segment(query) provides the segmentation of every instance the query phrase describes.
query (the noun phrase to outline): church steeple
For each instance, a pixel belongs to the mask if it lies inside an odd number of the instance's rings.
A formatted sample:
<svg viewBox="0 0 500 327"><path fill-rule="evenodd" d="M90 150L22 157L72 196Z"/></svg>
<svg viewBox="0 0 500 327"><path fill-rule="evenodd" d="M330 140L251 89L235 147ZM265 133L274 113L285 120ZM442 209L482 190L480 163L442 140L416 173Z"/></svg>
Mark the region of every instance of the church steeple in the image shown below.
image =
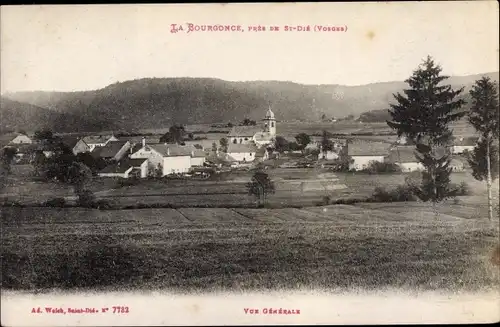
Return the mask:
<svg viewBox="0 0 500 327"><path fill-rule="evenodd" d="M276 121L275 116L272 110L271 109L271 105L269 105L269 108L265 116L264 122L265 120L266 124L266 131L272 135L273 136L277 135L276 134Z"/></svg>

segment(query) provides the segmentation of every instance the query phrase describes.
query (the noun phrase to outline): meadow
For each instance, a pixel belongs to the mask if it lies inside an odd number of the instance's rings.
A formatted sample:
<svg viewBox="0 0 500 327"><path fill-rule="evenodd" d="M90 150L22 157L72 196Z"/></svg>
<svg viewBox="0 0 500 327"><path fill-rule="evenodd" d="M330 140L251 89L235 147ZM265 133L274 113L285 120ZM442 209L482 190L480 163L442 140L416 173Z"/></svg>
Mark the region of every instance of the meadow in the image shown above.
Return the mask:
<svg viewBox="0 0 500 327"><path fill-rule="evenodd" d="M337 290L393 288L411 290L437 290L470 291L495 289L500 281L499 271L493 260L493 252L498 243L499 232L498 224L470 216L466 209L450 214L446 205L439 207L440 214L436 218L426 206L410 203L398 208L391 205L369 208L363 205L339 205L319 207L272 209L185 208L173 209L102 210L67 208L3 208L1 213L2 229L2 289L25 290L40 292L57 289L80 290L132 290L161 289L185 292L223 290L235 291L308 288Z"/></svg>
<svg viewBox="0 0 500 327"><path fill-rule="evenodd" d="M217 206L222 207L247 206L251 207L256 205L256 198L248 194L246 185L251 179L252 171L239 170L219 174L208 180L175 180L169 179L149 180L140 180L137 184L121 186L114 178L94 178L86 186L100 199L105 199L118 206L129 206L139 203L184 206ZM371 196L376 187L392 188L405 183L406 174L333 173L324 168L274 168L265 170L275 183L276 193L268 195L268 204L274 207L314 206L326 196L334 200L345 199L365 199ZM59 197L64 197L71 202L75 199L72 187L59 183L36 181L29 177L28 173L32 168L28 165L13 165L13 175L9 176L8 184L0 194L0 198L28 204L35 204ZM475 180L469 172L452 173L452 183L459 184L465 181L471 190L471 195L477 197L476 206L485 206L486 192L485 184ZM498 188L495 184L494 194L498 199Z"/></svg>

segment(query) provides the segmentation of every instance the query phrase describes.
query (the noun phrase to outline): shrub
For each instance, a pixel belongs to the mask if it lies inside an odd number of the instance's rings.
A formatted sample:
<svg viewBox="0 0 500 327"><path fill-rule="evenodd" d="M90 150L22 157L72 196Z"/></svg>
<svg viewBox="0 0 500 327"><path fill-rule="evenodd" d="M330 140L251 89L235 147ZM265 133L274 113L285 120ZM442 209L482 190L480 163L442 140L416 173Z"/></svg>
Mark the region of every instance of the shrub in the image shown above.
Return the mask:
<svg viewBox="0 0 500 327"><path fill-rule="evenodd" d="M399 202L416 201L416 198L412 191L411 187L407 185L400 185L395 188L391 190L387 190L383 187L376 187L369 201L380 202Z"/></svg>
<svg viewBox="0 0 500 327"><path fill-rule="evenodd" d="M92 205L92 207L102 210L111 209L113 208L113 205L109 200L101 199L97 201L95 201Z"/></svg>
<svg viewBox="0 0 500 327"><path fill-rule="evenodd" d="M8 207L6 206L20 207L24 207L24 205L20 202L19 201L5 200L2 204L2 206Z"/></svg>
<svg viewBox="0 0 500 327"><path fill-rule="evenodd" d="M370 174L383 173L400 173L401 169L398 165L393 163L383 162L372 161L368 166L366 169L362 170L362 171Z"/></svg>
<svg viewBox="0 0 500 327"><path fill-rule="evenodd" d="M63 198L54 198L49 200L48 200L44 202L44 206L51 207L64 207L66 203L66 200Z"/></svg>
<svg viewBox="0 0 500 327"><path fill-rule="evenodd" d="M332 199L331 200L331 196L327 195L325 196L323 196L322 200L322 204L325 205L326 205L330 204Z"/></svg>
<svg viewBox="0 0 500 327"><path fill-rule="evenodd" d="M465 182L464 181L459 184L451 184L451 189L456 189L457 191L456 195L459 196L467 196L472 194L472 192L469 185Z"/></svg>
<svg viewBox="0 0 500 327"><path fill-rule="evenodd" d="M139 184L140 180L141 179L134 177L130 177L132 178L119 178L117 181L116 188L126 187L129 186L133 186Z"/></svg>
<svg viewBox="0 0 500 327"><path fill-rule="evenodd" d="M93 193L89 190L83 190L78 193L77 205L82 207L86 207L88 208L92 207L94 202L95 202L95 197Z"/></svg>

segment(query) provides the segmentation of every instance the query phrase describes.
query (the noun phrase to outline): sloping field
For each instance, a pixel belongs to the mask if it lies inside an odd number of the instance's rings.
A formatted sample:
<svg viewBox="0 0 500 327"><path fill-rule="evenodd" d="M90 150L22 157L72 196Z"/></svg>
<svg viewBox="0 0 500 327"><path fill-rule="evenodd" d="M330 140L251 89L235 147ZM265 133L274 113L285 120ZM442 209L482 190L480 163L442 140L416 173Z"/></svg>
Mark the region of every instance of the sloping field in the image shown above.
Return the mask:
<svg viewBox="0 0 500 327"><path fill-rule="evenodd" d="M484 222L488 216L488 210L484 203L484 198L481 204L472 201L468 201L468 197L462 197L459 204L446 203L437 205L436 209L439 214L439 220L448 219L456 220L459 219L479 223ZM356 204L356 207L364 208L370 211L375 210L380 210L385 212L394 213L413 220L425 221L434 217L432 205L428 203L416 202L403 202L399 203L360 203Z"/></svg>
<svg viewBox="0 0 500 327"><path fill-rule="evenodd" d="M181 208L177 210L191 222L200 223L252 223L253 221L230 209L222 208L210 208L205 209L195 208Z"/></svg>
<svg viewBox="0 0 500 327"><path fill-rule="evenodd" d="M208 209L186 208L180 209L96 210L33 208L1 208L2 233L0 253L2 261L1 289L31 290L91 288L116 289L237 290L312 288L335 289L378 289L387 287L417 290L472 290L497 288L500 281L500 271L491 261L493 250L498 244L498 226L472 224L476 219L453 216L453 219L433 220L392 211L391 207L380 204L372 209L355 206L342 205L296 209ZM407 211L418 212L422 208L414 207Z"/></svg>

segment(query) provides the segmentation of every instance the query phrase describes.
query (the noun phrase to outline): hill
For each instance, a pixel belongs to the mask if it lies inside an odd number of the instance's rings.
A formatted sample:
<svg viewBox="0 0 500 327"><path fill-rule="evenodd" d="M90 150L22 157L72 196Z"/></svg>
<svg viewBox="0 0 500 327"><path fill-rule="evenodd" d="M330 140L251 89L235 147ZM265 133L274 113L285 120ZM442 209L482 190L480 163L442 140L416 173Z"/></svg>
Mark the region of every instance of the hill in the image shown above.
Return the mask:
<svg viewBox="0 0 500 327"><path fill-rule="evenodd" d="M0 134L5 132L18 130L33 131L38 129L47 128L60 132L81 131L97 131L109 125L109 122L87 119L79 115L68 113L63 113L54 111L30 104L16 101L1 96L0 101Z"/></svg>
<svg viewBox="0 0 500 327"><path fill-rule="evenodd" d="M163 128L174 123L191 124L226 122L238 122L247 117L254 120L260 120L270 104L279 120L319 121L323 114L328 117L344 117L350 114L357 116L368 111L385 109L392 100L392 94L406 87L405 82L393 82L379 83L357 86L329 85L307 85L290 82L270 81L233 82L209 78L145 78L112 84L100 90L76 92L46 92L42 91L10 93L4 96L16 101L22 102L63 114L69 114L73 117L84 117L87 122L93 122L106 129ZM461 77L451 77L447 82L456 87L464 86L468 89L481 74ZM498 72L486 74L498 80Z"/></svg>

